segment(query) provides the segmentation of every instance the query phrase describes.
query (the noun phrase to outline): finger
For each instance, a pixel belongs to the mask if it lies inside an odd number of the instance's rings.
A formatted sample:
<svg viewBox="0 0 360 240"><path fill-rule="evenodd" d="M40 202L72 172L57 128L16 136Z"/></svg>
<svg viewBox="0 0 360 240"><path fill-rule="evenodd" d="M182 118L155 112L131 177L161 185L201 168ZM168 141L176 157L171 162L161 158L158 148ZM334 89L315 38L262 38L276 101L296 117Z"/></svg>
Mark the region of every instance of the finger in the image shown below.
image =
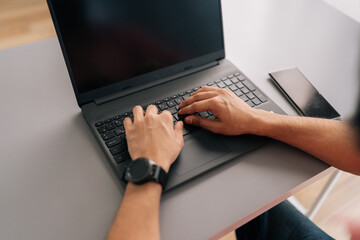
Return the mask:
<svg viewBox="0 0 360 240"><path fill-rule="evenodd" d="M195 102L179 110L178 113L181 115L191 114L196 112L200 112L209 111L213 112L213 104L214 102L211 97L211 99L207 99L202 101Z"/></svg>
<svg viewBox="0 0 360 240"><path fill-rule="evenodd" d="M131 129L133 124L133 122L131 118L127 117L128 118L125 118L123 122L126 133L127 135L127 131Z"/></svg>
<svg viewBox="0 0 360 240"><path fill-rule="evenodd" d="M211 91L215 91L219 89L220 88L216 87L205 86L201 88L192 94L190 95L195 95L199 93Z"/></svg>
<svg viewBox="0 0 360 240"><path fill-rule="evenodd" d="M142 120L144 117L144 112L142 107L137 105L138 106L136 106L133 108L134 122L137 121Z"/></svg>
<svg viewBox="0 0 360 240"><path fill-rule="evenodd" d="M182 102L181 103L179 106L181 108L182 108L191 104L195 102L200 101L207 99L208 99L217 95L218 95L218 93L214 91L205 91L207 92L202 92L195 95L193 95Z"/></svg>
<svg viewBox="0 0 360 240"><path fill-rule="evenodd" d="M167 121L172 124L171 125L173 124L173 118L171 112L167 110L165 110L161 112L160 115L162 117Z"/></svg>
<svg viewBox="0 0 360 240"><path fill-rule="evenodd" d="M151 114L154 115L158 114L158 108L154 105L149 105L147 108L145 115L146 116L150 114L151 116Z"/></svg>
<svg viewBox="0 0 360 240"><path fill-rule="evenodd" d="M184 144L183 137L183 123L182 121L178 121L175 125L174 127L175 135L176 140L180 143L181 147L182 148Z"/></svg>
<svg viewBox="0 0 360 240"><path fill-rule="evenodd" d="M201 127L209 130L215 133L217 133L220 131L221 127L221 123L217 120L212 120L208 119L198 116L189 116L185 118L185 123L189 124L190 125Z"/></svg>

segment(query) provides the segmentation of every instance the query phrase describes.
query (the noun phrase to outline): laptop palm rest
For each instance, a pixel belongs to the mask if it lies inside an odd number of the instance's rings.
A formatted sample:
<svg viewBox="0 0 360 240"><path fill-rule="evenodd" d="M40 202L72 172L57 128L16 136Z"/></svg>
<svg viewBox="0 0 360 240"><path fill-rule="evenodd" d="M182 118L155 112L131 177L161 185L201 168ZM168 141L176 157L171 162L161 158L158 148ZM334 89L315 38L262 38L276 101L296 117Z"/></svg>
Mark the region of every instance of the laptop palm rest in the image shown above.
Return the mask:
<svg viewBox="0 0 360 240"><path fill-rule="evenodd" d="M216 135L210 133L206 131L201 130L191 138L185 141L183 149L175 163L172 168L172 172L175 172L177 176L181 176L191 171L201 167L227 154L231 151L221 139Z"/></svg>

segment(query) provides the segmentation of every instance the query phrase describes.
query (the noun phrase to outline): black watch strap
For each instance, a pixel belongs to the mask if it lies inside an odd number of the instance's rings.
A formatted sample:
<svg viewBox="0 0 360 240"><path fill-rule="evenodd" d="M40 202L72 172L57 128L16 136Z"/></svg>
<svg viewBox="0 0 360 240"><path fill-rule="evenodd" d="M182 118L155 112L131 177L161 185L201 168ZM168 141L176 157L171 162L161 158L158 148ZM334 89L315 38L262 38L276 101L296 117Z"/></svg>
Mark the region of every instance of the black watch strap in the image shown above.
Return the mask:
<svg viewBox="0 0 360 240"><path fill-rule="evenodd" d="M168 174L164 171L164 169L159 166L157 166L155 162L149 159L145 158L138 158L130 163L126 168L123 174L123 180L126 182L132 182L135 184L143 184L150 181L154 181L162 185L163 190L165 189L168 178Z"/></svg>
<svg viewBox="0 0 360 240"><path fill-rule="evenodd" d="M154 168L153 178L158 184L159 182L162 186L163 190L165 189L168 177L168 174L159 166L155 165L153 166Z"/></svg>

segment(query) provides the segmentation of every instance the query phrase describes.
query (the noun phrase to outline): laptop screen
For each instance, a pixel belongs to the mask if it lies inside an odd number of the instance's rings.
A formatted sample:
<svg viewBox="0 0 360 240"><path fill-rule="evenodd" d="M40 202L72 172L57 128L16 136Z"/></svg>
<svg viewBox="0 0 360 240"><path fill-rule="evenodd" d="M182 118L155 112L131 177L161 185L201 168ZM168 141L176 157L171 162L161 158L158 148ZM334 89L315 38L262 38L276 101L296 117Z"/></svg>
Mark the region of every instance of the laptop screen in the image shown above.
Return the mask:
<svg viewBox="0 0 360 240"><path fill-rule="evenodd" d="M53 17L56 18L58 35L61 36L63 50L66 52L68 67L72 74L73 82L76 86L78 93L84 93L139 76L224 49L223 42L220 4L220 0L104 0L51 0Z"/></svg>

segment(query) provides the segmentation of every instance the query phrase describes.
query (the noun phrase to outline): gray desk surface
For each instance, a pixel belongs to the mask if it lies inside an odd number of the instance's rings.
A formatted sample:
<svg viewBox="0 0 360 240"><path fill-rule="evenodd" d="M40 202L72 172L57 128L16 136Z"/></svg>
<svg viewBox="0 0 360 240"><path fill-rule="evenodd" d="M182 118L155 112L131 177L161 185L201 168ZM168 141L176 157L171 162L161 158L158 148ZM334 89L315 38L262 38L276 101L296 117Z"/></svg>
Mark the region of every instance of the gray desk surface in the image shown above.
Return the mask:
<svg viewBox="0 0 360 240"><path fill-rule="evenodd" d="M80 114L57 40L50 39L0 51L0 175L0 239L104 239L121 200L122 191L105 157ZM322 2L310 0L271 0L251 1L225 0L223 4L227 57L241 69L289 114L296 113L267 79L268 71L298 66L337 110L344 116L350 116L355 104L359 65L360 25ZM241 225L294 193L330 171L327 165L304 153L279 142L272 142L264 147L204 175L174 190L163 196L161 208L161 232L163 239L196 239L217 238Z"/></svg>

